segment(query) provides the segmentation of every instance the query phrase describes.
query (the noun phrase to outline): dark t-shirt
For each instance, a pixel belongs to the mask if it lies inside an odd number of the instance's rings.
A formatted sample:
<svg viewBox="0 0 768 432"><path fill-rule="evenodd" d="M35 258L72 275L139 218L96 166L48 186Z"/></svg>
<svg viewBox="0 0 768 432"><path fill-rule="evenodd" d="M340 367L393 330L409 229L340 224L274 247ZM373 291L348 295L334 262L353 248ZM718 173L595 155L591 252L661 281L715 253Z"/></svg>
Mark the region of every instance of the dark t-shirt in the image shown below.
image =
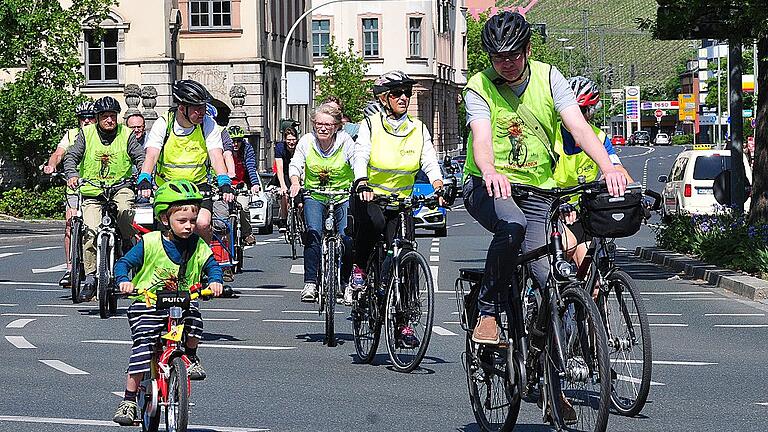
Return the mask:
<svg viewBox="0 0 768 432"><path fill-rule="evenodd" d="M289 174L289 166L292 156L287 149L285 143L285 142L275 142L275 157L276 161L279 158L283 160L283 175L287 177Z"/></svg>

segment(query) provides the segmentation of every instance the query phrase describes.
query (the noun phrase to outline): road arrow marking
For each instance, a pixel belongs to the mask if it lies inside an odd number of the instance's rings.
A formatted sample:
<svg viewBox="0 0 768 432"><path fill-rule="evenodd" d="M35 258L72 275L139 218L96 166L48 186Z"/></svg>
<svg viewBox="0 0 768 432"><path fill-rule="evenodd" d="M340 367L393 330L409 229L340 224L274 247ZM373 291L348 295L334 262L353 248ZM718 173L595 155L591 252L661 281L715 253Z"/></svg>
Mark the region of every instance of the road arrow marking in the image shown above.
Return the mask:
<svg viewBox="0 0 768 432"><path fill-rule="evenodd" d="M22 349L33 349L38 348L26 340L24 336L5 336L6 340L17 348Z"/></svg>
<svg viewBox="0 0 768 432"><path fill-rule="evenodd" d="M57 265L52 267L39 269L33 268L32 271L33 274L46 273L60 272L65 271L67 270L67 266L65 262L64 264Z"/></svg>
<svg viewBox="0 0 768 432"><path fill-rule="evenodd" d="M78 369L59 360L38 360L42 363L53 368L69 375L89 375L89 373L85 371Z"/></svg>

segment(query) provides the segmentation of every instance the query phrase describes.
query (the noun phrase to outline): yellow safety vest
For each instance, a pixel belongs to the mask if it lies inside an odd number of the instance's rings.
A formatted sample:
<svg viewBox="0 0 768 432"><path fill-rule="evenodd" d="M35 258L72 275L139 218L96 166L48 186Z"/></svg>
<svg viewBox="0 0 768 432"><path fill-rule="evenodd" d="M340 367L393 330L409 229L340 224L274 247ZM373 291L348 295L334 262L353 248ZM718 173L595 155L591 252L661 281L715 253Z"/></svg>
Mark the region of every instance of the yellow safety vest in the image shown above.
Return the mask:
<svg viewBox="0 0 768 432"><path fill-rule="evenodd" d="M401 197L406 197L411 195L415 181L415 176L421 165L421 156L424 143L423 125L419 120L409 117L397 131L385 120L382 113L377 113L367 118L371 133L371 149L368 168L368 185L378 194L388 195L394 193ZM410 121L414 124L409 131L405 131Z"/></svg>

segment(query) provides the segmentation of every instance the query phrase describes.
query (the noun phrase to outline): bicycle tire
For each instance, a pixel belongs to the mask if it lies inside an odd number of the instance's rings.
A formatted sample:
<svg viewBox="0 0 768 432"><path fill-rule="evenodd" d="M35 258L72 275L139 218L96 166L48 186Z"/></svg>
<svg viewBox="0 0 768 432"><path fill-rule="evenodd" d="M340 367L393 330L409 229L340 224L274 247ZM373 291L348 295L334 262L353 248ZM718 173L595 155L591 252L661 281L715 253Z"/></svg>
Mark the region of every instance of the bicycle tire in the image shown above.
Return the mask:
<svg viewBox="0 0 768 432"><path fill-rule="evenodd" d="M99 307L99 314L101 319L106 319L110 317L109 305L111 293L110 294L111 270L109 264L109 257L112 252L109 243L109 237L105 235L101 237L98 247L99 249L99 269L96 282L97 286L97 292Z"/></svg>
<svg viewBox="0 0 768 432"><path fill-rule="evenodd" d="M375 357L380 340L382 322L381 297L379 293L382 288L380 261L381 247L376 247L369 258L366 268L366 285L353 299L351 318L354 342L357 355L362 363L371 363Z"/></svg>
<svg viewBox="0 0 768 432"><path fill-rule="evenodd" d="M395 370L406 373L410 372L417 368L423 359L427 351L431 335L434 316L434 287L431 271L426 259L419 252L411 250L406 252L400 257L398 273L402 281L409 284L408 294L414 294L412 287L416 286L418 295L412 298L400 299L401 304L396 304L395 292L396 286L401 282L390 279L391 284L387 289L385 312L385 322L387 346L390 359ZM401 325L400 321L407 319L407 324L419 335L418 329L424 329L420 334L418 346L413 348L398 345L396 333ZM404 307L408 310L402 311L403 299L407 302ZM421 286L423 280L425 285ZM421 298L423 292L425 297Z"/></svg>
<svg viewBox="0 0 768 432"><path fill-rule="evenodd" d="M514 396L514 392L510 388L508 355L503 347L477 344L471 340L471 330L466 335L464 361L464 366L471 405L476 421L483 431L496 432L505 432L512 431L517 421L522 398ZM468 319L468 328L473 329L476 323L478 316L476 295L468 295L465 304L466 315ZM502 388L502 392L496 391L498 387Z"/></svg>
<svg viewBox="0 0 768 432"><path fill-rule="evenodd" d="M338 260L335 240L329 240L327 244L327 254L324 260L323 285L323 292L325 296L325 342L328 347L336 347L336 342L334 325L335 315L336 296L339 274Z"/></svg>
<svg viewBox="0 0 768 432"><path fill-rule="evenodd" d="M189 379L186 364L182 357L175 357L171 363L171 368L168 381L168 396L166 408L166 430L170 432L186 432L188 427L189 405Z"/></svg>
<svg viewBox="0 0 768 432"><path fill-rule="evenodd" d="M158 432L160 423L162 408L158 405L154 413L150 413L147 409L148 399L152 399L152 394L147 394L146 387L140 386L137 396L137 401L141 402L140 409L142 432ZM153 386L152 373L148 371L144 373L144 377L142 380L142 386L146 383Z"/></svg>
<svg viewBox="0 0 768 432"><path fill-rule="evenodd" d="M76 304L80 302L79 298L80 294L80 286L84 277L82 239L82 227L83 221L78 217L73 217L71 222L70 241L71 283L71 289L72 301Z"/></svg>
<svg viewBox="0 0 768 432"><path fill-rule="evenodd" d="M288 234L288 240L291 246L291 254L293 260L296 260L298 256L297 251L297 243L296 238L299 234L298 233L297 217L296 210L291 210L289 213L288 225L286 233Z"/></svg>
<svg viewBox="0 0 768 432"><path fill-rule="evenodd" d="M560 367L558 357L554 333L551 322L548 331L545 358L545 375L548 407L552 408L550 418L552 423L561 422L560 417L562 401L561 394L565 396L577 414L577 424L567 426L569 430L602 432L606 430L609 413L611 387L610 379L604 379L610 376L610 369L605 332L600 314L594 301L587 294L582 284L574 282L561 292L562 307L558 309L559 320L562 325L566 364ZM588 391L584 387L590 383L596 387ZM553 411L558 414L551 415Z"/></svg>
<svg viewBox="0 0 768 432"><path fill-rule="evenodd" d="M609 292L600 291L598 303L605 326L612 371L611 399L617 412L624 416L635 416L641 412L647 400L650 389L652 370L652 344L648 319L642 298L631 277L623 271L617 270L607 278ZM614 329L619 329L621 334L615 334ZM632 354L640 354L641 360ZM616 379L613 379L613 372L616 372ZM639 374L634 373L640 366ZM640 376L639 384L636 376ZM616 303L611 303L614 298Z"/></svg>

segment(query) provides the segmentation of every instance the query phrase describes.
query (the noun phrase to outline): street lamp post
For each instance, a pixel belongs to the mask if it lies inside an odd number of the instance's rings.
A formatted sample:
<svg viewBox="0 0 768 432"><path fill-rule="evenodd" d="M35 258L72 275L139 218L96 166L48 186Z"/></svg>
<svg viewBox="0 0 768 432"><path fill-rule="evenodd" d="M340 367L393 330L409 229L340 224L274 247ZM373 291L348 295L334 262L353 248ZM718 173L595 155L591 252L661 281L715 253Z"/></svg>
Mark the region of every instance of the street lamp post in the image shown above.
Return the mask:
<svg viewBox="0 0 768 432"><path fill-rule="evenodd" d="M572 56L572 51L576 48L573 46L567 46L563 48L569 52L568 58L569 70L569 76L573 76Z"/></svg>
<svg viewBox="0 0 768 432"><path fill-rule="evenodd" d="M571 39L567 38L563 38L558 38L557 41L561 43L561 60L564 64L565 60L565 43L569 41Z"/></svg>

